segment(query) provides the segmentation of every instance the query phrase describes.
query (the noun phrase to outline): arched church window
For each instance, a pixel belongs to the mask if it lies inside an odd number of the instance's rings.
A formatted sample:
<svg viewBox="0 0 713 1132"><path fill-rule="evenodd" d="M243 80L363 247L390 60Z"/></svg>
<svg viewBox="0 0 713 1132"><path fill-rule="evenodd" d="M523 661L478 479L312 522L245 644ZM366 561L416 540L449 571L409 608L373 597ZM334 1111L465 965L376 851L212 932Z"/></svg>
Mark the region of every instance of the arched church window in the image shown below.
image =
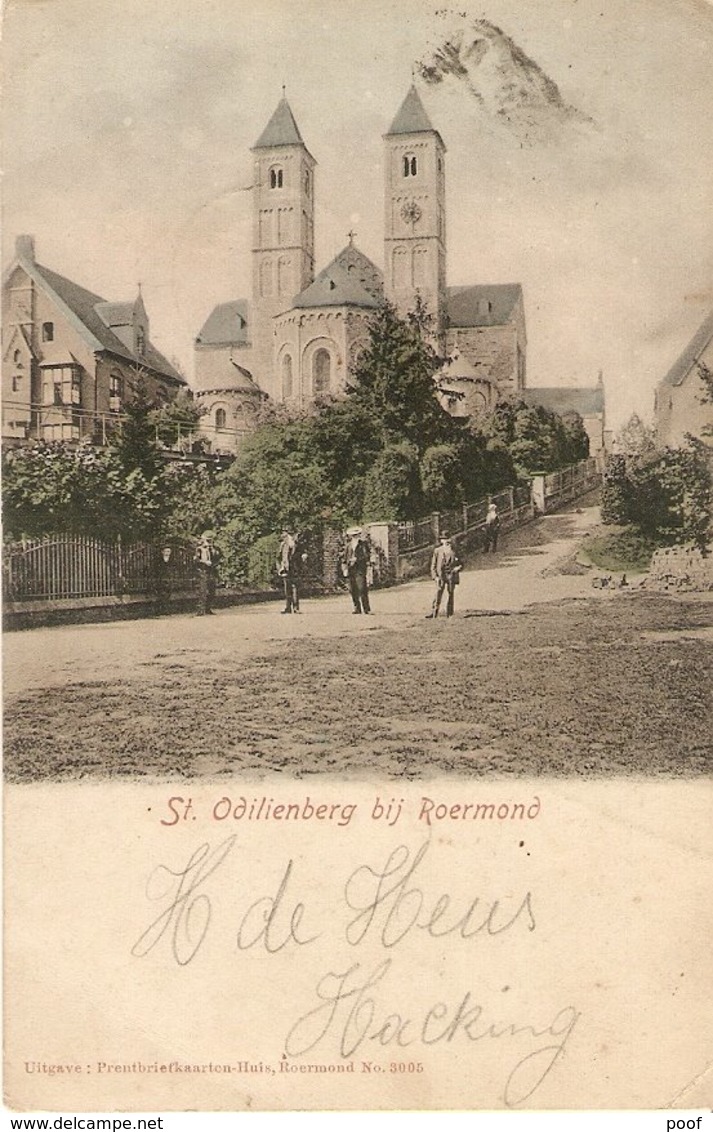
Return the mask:
<svg viewBox="0 0 713 1132"><path fill-rule="evenodd" d="M417 157L412 154L405 154L403 160L403 177L412 177L417 175Z"/></svg>
<svg viewBox="0 0 713 1132"><path fill-rule="evenodd" d="M275 166L270 169L269 177L271 189L283 188L283 170L280 166Z"/></svg>
<svg viewBox="0 0 713 1132"><path fill-rule="evenodd" d="M423 247L417 247L413 253L413 283L415 287L421 287L425 286L427 279L427 249Z"/></svg>
<svg viewBox="0 0 713 1132"><path fill-rule="evenodd" d="M20 350L16 349L14 352L13 359L15 367L22 368L22 355Z"/></svg>
<svg viewBox="0 0 713 1132"><path fill-rule="evenodd" d="M136 351L139 356L143 356L145 352L146 340L145 330L142 326L138 326L136 332Z"/></svg>
<svg viewBox="0 0 713 1132"><path fill-rule="evenodd" d="M309 194L311 185L311 180L310 173L309 169L306 169L304 175L304 189L306 194Z"/></svg>
<svg viewBox="0 0 713 1132"><path fill-rule="evenodd" d="M291 262L289 258L281 257L278 263L278 294L287 294L290 290L290 266Z"/></svg>
<svg viewBox="0 0 713 1132"><path fill-rule="evenodd" d="M270 260L264 260L260 266L260 293L263 297L272 295L272 264Z"/></svg>
<svg viewBox="0 0 713 1132"><path fill-rule="evenodd" d="M411 285L410 274L410 258L408 250L404 247L397 247L394 252L393 259L393 285L395 289L402 289L407 288Z"/></svg>
<svg viewBox="0 0 713 1132"><path fill-rule="evenodd" d="M222 430L226 428L227 424L227 414L225 408L218 408L215 413L215 426L217 430Z"/></svg>
<svg viewBox="0 0 713 1132"><path fill-rule="evenodd" d="M472 413L475 414L485 413L488 407L488 401L486 393L481 390L474 390L472 396Z"/></svg>
<svg viewBox="0 0 713 1132"><path fill-rule="evenodd" d="M282 393L284 401L292 398L293 394L293 379L292 360L291 355L287 354L283 357L282 364Z"/></svg>
<svg viewBox="0 0 713 1132"><path fill-rule="evenodd" d="M324 392L329 389L331 378L331 357L327 349L321 348L315 352L313 360L313 391L315 395Z"/></svg>

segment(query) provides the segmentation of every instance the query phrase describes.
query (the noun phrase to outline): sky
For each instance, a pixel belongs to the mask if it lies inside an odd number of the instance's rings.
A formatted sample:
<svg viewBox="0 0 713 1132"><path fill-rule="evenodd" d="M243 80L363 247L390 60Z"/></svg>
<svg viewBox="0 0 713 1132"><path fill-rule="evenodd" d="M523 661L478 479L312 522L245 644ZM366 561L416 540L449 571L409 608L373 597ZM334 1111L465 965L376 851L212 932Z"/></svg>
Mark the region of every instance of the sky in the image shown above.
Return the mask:
<svg viewBox="0 0 713 1132"><path fill-rule="evenodd" d="M317 161L316 268L321 269L343 247L352 228L361 251L383 266L383 138L413 78L415 66L456 27L467 31L477 19L496 25L558 86L564 103L580 112L576 121L561 120L537 106L532 130L503 121L494 110L496 71L482 64L477 92L455 79L418 87L428 114L446 143L448 275L449 284L521 282L526 302L529 385L592 385L603 370L609 426L618 428L633 411L650 420L654 389L713 305L713 6L706 0L463 0L451 9L415 0L7 0L3 20L3 265L12 261L16 234L34 234L38 261L114 302L134 298L140 280L155 344L192 380L194 339L215 303L250 295L252 147L281 97L283 82L303 138Z"/></svg>

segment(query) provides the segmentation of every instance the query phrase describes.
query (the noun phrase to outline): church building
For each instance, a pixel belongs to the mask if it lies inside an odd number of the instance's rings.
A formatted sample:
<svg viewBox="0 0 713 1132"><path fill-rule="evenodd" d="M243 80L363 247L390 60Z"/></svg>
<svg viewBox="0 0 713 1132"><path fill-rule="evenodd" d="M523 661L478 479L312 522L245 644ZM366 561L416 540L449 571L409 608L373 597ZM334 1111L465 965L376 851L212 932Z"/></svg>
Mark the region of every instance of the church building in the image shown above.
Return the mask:
<svg viewBox="0 0 713 1132"><path fill-rule="evenodd" d="M447 286L446 149L439 132L432 126L416 88L412 86L384 138L385 223L383 271L358 250L351 235L348 244L315 275L315 160L303 140L289 104L283 97L254 147L252 297L224 303L213 309L195 342L195 397L207 409L201 426L216 451L234 451L253 423L264 398L303 408L321 394L344 391L354 361L367 342L369 317L386 297L405 315L420 297L432 317L439 348L451 358L442 378L444 402L454 413L469 415L490 409L499 396L520 393L526 382L526 336L522 290L519 284Z"/></svg>

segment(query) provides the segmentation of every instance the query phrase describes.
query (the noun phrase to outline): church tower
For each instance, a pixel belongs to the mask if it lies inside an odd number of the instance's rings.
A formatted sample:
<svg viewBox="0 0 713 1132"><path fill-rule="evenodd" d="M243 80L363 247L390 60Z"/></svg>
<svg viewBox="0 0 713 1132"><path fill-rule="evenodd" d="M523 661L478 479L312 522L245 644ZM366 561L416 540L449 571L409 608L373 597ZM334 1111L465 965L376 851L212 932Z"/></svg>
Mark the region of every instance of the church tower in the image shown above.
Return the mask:
<svg viewBox="0 0 713 1132"><path fill-rule="evenodd" d="M437 335L443 330L446 276L445 183L445 146L439 134L432 126L416 89L412 85L385 138L385 293L402 314L413 308L418 292L434 320L434 330Z"/></svg>
<svg viewBox="0 0 713 1132"><path fill-rule="evenodd" d="M252 151L254 157L252 318L251 325L253 377L265 391L274 396L278 393L273 354L274 317L290 308L295 296L307 287L314 279L314 170L316 162L305 146L289 105L284 95Z"/></svg>

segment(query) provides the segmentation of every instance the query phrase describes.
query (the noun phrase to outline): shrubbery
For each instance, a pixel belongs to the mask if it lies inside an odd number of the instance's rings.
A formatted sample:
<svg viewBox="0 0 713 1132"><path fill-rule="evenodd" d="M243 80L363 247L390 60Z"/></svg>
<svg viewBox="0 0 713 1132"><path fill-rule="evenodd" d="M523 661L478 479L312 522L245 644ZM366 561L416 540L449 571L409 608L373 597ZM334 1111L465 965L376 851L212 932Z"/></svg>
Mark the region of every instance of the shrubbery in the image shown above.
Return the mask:
<svg viewBox="0 0 713 1132"><path fill-rule="evenodd" d="M685 447L676 449L668 448L656 453L647 452L643 455L615 456L609 462L604 477L602 496L602 518L605 523L630 524L646 539L658 546L689 543L703 550L710 540L711 506L711 477L705 453L700 444L692 443Z"/></svg>

